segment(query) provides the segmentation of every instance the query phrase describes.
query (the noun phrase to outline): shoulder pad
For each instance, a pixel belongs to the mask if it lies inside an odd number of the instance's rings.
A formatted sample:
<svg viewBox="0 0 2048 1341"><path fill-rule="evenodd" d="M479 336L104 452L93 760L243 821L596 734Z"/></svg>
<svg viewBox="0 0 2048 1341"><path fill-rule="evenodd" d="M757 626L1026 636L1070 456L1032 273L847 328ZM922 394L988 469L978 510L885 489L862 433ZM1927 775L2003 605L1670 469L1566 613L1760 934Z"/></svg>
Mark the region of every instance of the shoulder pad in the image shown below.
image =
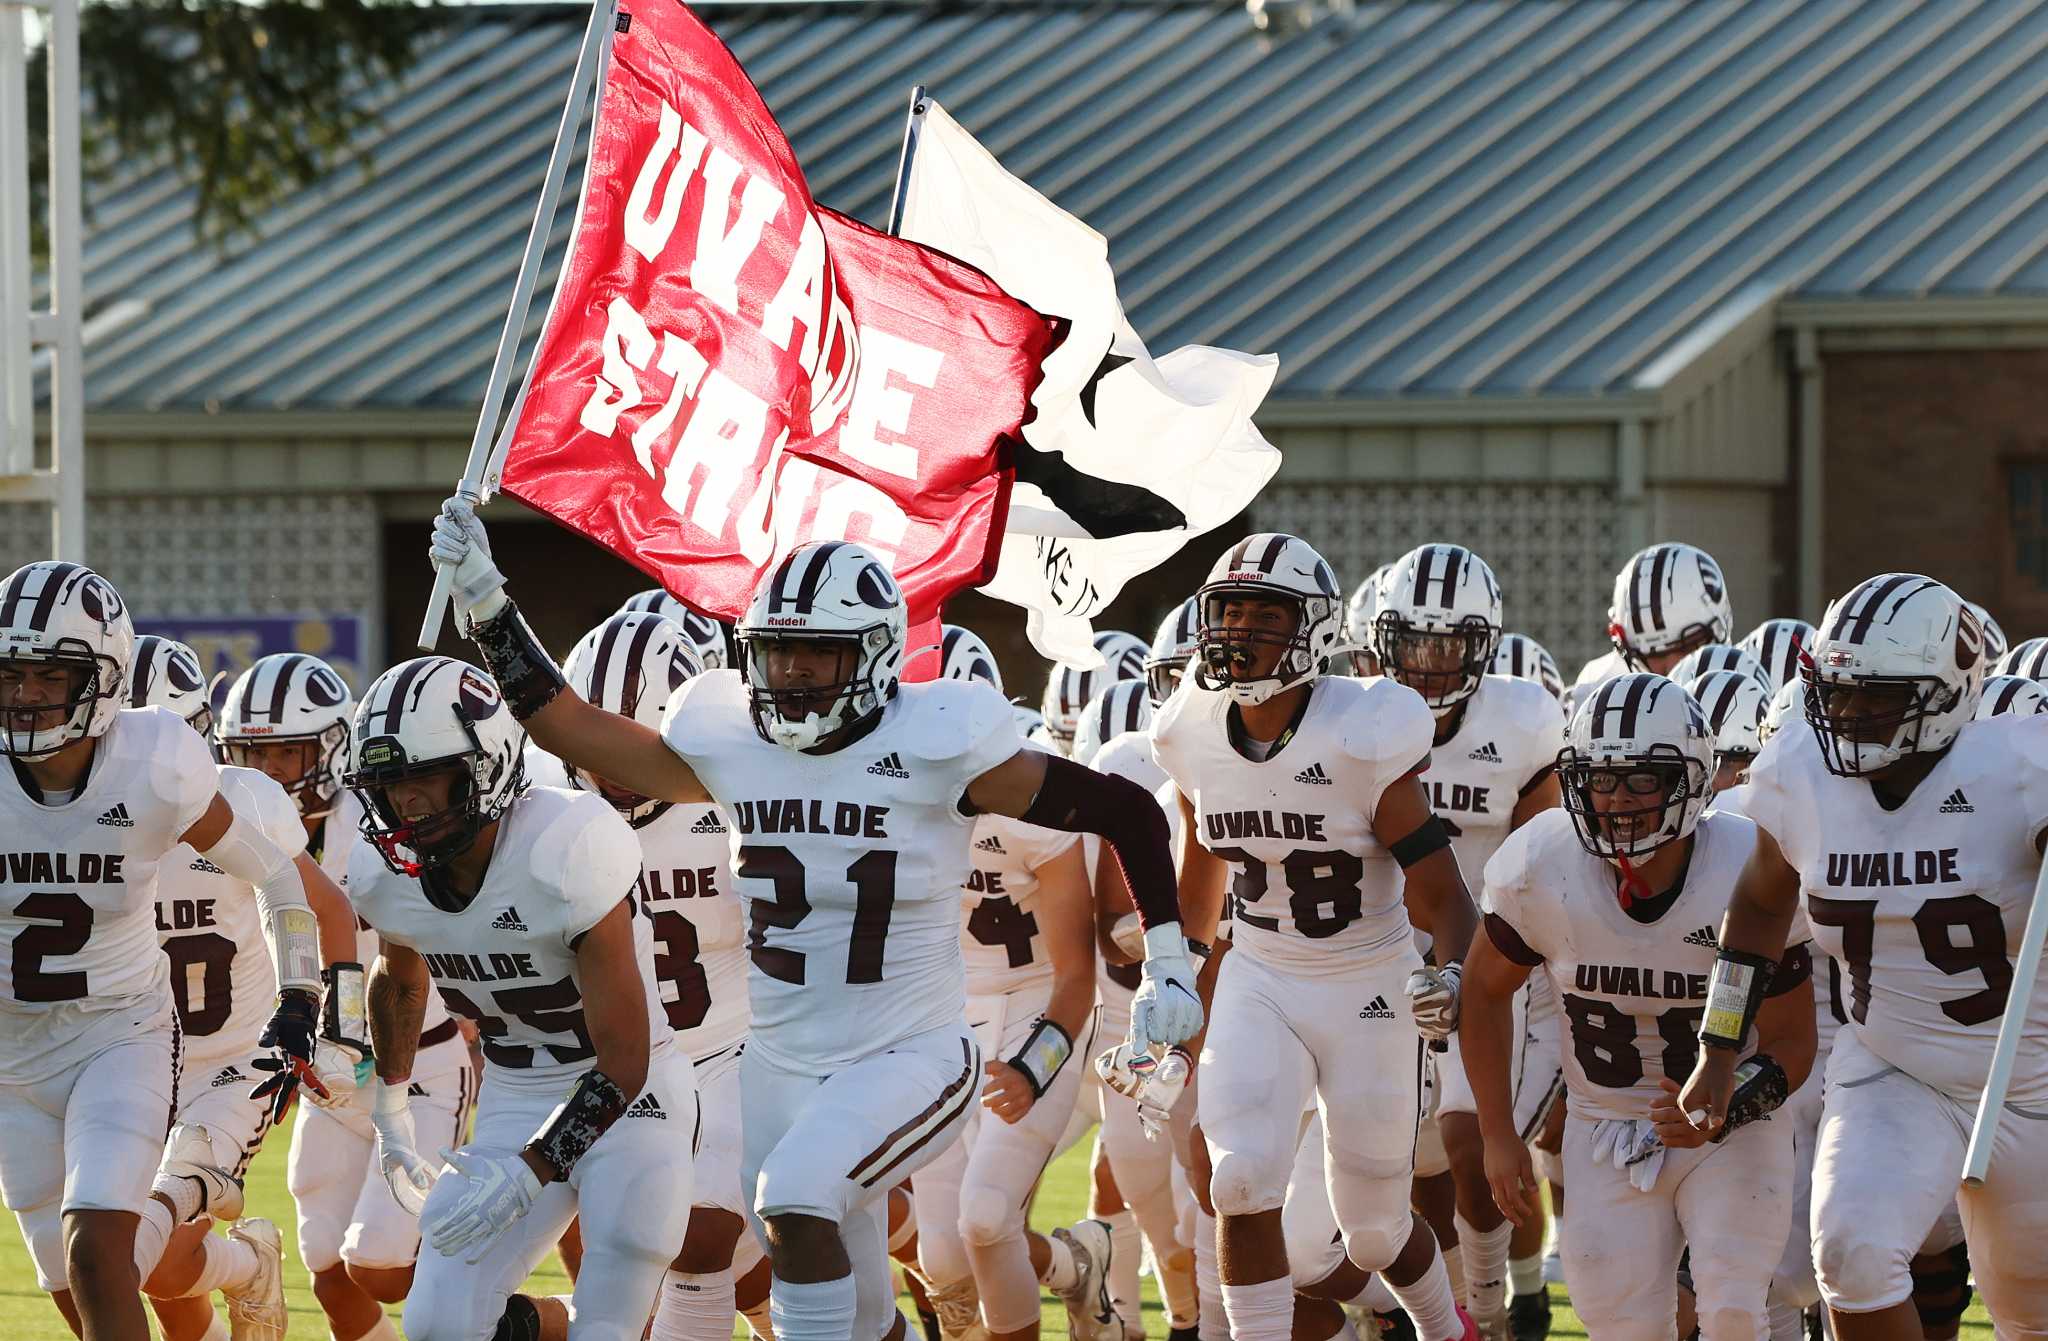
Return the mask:
<svg viewBox="0 0 2048 1341"><path fill-rule="evenodd" d="M626 840L631 838L630 827L606 801L595 793L549 788L529 789L514 805L526 823L538 827L529 850L530 872L545 888L558 889L577 875L576 866L584 859L586 831L608 832L607 820L616 825ZM637 839L632 844L637 852Z"/></svg>
<svg viewBox="0 0 2048 1341"><path fill-rule="evenodd" d="M1328 677L1325 691L1341 695L1333 705L1341 714L1335 727L1341 749L1350 757L1391 770L1412 768L1429 754L1435 733L1435 716L1418 693L1389 678L1356 679Z"/></svg>
<svg viewBox="0 0 2048 1341"><path fill-rule="evenodd" d="M920 759L936 762L964 755L1006 723L1014 734L1015 718L1008 702L990 686L978 680L938 680L900 686L898 693L903 747Z"/></svg>
<svg viewBox="0 0 2048 1341"><path fill-rule="evenodd" d="M139 709L123 709L117 721L122 734L121 752L148 770L150 789L178 815L190 814L193 823L204 813L212 795L220 790L220 772L204 739L183 720L165 708L152 706Z"/></svg>
<svg viewBox="0 0 2048 1341"><path fill-rule="evenodd" d="M1556 869L1553 848L1560 841L1569 843L1574 851L1580 850L1577 835L1569 815L1561 806L1540 812L1509 834L1484 867L1479 895L1482 908L1491 903L1496 891L1512 898L1522 895L1531 888L1530 873L1536 869Z"/></svg>
<svg viewBox="0 0 2048 1341"><path fill-rule="evenodd" d="M1496 686L1489 682L1489 692L1499 689L1510 723L1530 744L1532 751L1543 756L1541 763L1551 763L1563 743L1564 719L1560 704L1540 682L1510 677L1497 677L1503 682Z"/></svg>
<svg viewBox="0 0 2048 1341"><path fill-rule="evenodd" d="M687 680L670 699L663 712L661 733L670 748L685 759L708 752L715 743L735 729L735 723L752 735L753 727L747 712L747 697L738 669L722 669L710 671Z"/></svg>
<svg viewBox="0 0 2048 1341"><path fill-rule="evenodd" d="M282 785L260 770L225 765L219 769L220 789L240 817L253 823L289 857L295 858L307 847L307 836L296 807Z"/></svg>

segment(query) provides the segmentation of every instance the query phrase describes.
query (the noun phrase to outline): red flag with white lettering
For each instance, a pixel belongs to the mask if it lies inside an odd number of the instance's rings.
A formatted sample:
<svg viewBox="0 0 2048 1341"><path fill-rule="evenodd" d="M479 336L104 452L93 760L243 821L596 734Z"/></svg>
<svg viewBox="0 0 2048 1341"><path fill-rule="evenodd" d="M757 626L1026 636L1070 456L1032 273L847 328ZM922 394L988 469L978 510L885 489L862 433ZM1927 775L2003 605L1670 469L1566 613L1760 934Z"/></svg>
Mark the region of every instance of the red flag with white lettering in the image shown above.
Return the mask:
<svg viewBox="0 0 2048 1341"><path fill-rule="evenodd" d="M670 0L639 0L617 18L575 235L532 366L499 483L505 491L634 563L692 606L728 620L741 616L758 579L798 543L827 538L859 540L883 556L904 590L913 625L930 623L946 595L993 575L1008 496L1007 439L1018 432L1052 334L1050 323L973 268L815 205L784 136L730 51L683 6Z"/></svg>

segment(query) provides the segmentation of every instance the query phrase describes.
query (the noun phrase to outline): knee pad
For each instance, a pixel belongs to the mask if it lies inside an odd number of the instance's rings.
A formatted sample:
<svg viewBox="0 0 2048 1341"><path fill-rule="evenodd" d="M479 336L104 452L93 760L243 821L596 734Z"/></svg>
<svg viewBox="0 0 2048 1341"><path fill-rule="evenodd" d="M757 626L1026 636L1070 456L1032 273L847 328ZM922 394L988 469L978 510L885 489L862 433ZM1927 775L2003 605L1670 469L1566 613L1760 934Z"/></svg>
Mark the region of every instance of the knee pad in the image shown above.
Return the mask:
<svg viewBox="0 0 2048 1341"><path fill-rule="evenodd" d="M61 1216L59 1202L53 1199L31 1210L18 1211L17 1216L30 1252L39 1288L48 1293L68 1289L68 1273L66 1269Z"/></svg>
<svg viewBox="0 0 2048 1341"><path fill-rule="evenodd" d="M1971 1302L1973 1294L1969 1279L1969 1261L1966 1243L1958 1243L1946 1251L1918 1256L1911 1261L1914 1306L1924 1327L1950 1328L1958 1323Z"/></svg>
<svg viewBox="0 0 2048 1341"><path fill-rule="evenodd" d="M1845 1232L1819 1237L1815 1249L1816 1275L1828 1303L1849 1311L1868 1310L1900 1296L1899 1285L1908 1283L1907 1263L1888 1248L1852 1233Z"/></svg>
<svg viewBox="0 0 2048 1341"><path fill-rule="evenodd" d="M1364 1226L1346 1230L1344 1236L1344 1251L1353 1264L1367 1271L1380 1272L1395 1260L1413 1230L1413 1214L1404 1210L1397 1224Z"/></svg>
<svg viewBox="0 0 2048 1341"><path fill-rule="evenodd" d="M1006 1196L994 1187L970 1182L960 1189L958 1231L965 1242L978 1246L989 1246L1021 1235L1024 1227L1020 1209L1012 1206Z"/></svg>
<svg viewBox="0 0 2048 1341"><path fill-rule="evenodd" d="M1210 1198L1217 1216L1234 1216L1255 1214L1279 1208L1284 1203L1287 1171L1283 1163L1275 1177L1264 1161L1247 1154L1236 1152L1221 1152L1214 1155L1210 1180Z"/></svg>

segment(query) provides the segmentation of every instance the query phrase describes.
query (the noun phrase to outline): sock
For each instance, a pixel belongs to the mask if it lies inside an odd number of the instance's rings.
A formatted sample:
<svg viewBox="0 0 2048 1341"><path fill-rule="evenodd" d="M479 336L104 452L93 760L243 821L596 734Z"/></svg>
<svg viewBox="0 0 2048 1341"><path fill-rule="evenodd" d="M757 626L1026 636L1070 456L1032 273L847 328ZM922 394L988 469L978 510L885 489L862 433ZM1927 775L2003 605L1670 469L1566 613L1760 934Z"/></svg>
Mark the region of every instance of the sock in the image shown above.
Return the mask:
<svg viewBox="0 0 2048 1341"><path fill-rule="evenodd" d="M1772 1301L1768 1307L1768 1316L1770 1341L1803 1341L1805 1334L1803 1309L1789 1302Z"/></svg>
<svg viewBox="0 0 2048 1341"><path fill-rule="evenodd" d="M1389 1313L1399 1308L1399 1303L1381 1273L1373 1273L1366 1285L1349 1303L1352 1307L1374 1314Z"/></svg>
<svg viewBox="0 0 2048 1341"><path fill-rule="evenodd" d="M1453 1300L1463 1305L1467 1300L1464 1261L1461 1244L1446 1250L1440 1250Z"/></svg>
<svg viewBox="0 0 2048 1341"><path fill-rule="evenodd" d="M203 1296L220 1289L231 1294L250 1285L254 1280L261 1264L258 1255L250 1245L215 1234L209 1234L205 1240L201 1268L191 1287L184 1292L188 1296Z"/></svg>
<svg viewBox="0 0 2048 1341"><path fill-rule="evenodd" d="M1127 1208L1104 1218L1111 1229L1112 1251L1108 1284L1112 1303L1123 1319L1135 1321L1141 1318L1140 1272L1142 1249L1141 1235L1134 1213Z"/></svg>
<svg viewBox="0 0 2048 1341"><path fill-rule="evenodd" d="M355 1340L357 1341L403 1341L389 1317L380 1313L378 1320L375 1325ZM229 1332L222 1330L218 1341L228 1341ZM210 1335L202 1341L217 1341L214 1337Z"/></svg>
<svg viewBox="0 0 2048 1341"><path fill-rule="evenodd" d="M739 1308L739 1312L746 1320L755 1337L760 1341L776 1341L773 1325L770 1317L771 1303L769 1299L765 1298L752 1306Z"/></svg>
<svg viewBox="0 0 2048 1341"><path fill-rule="evenodd" d="M1056 1293L1072 1289L1078 1280L1078 1271L1067 1243L1059 1235L1048 1234L1045 1240L1048 1246L1048 1265L1039 1278L1041 1284Z"/></svg>
<svg viewBox="0 0 2048 1341"><path fill-rule="evenodd" d="M1163 1261L1155 1255L1154 1259L1160 1292L1168 1313L1170 1326L1176 1328L1193 1327L1198 1311L1194 1259L1190 1249L1174 1246Z"/></svg>
<svg viewBox="0 0 2048 1341"><path fill-rule="evenodd" d="M735 1312L733 1275L728 1269L720 1272L693 1274L671 1270L666 1272L650 1334L651 1341L729 1341Z"/></svg>
<svg viewBox="0 0 2048 1341"><path fill-rule="evenodd" d="M1463 1262L1464 1288L1462 1298L1475 1319L1498 1320L1506 1315L1506 1263L1513 1226L1504 1220L1492 1229L1483 1231L1474 1228L1459 1215L1455 1220Z"/></svg>
<svg viewBox="0 0 2048 1341"><path fill-rule="evenodd" d="M1294 1299L1291 1279L1283 1276L1274 1280L1247 1285L1222 1284L1221 1289L1230 1332L1235 1341L1291 1341Z"/></svg>
<svg viewBox="0 0 2048 1341"><path fill-rule="evenodd" d="M1386 1283L1400 1306L1409 1316L1415 1327L1418 1341L1452 1341L1463 1336L1464 1328L1451 1292L1449 1277L1441 1251L1433 1254L1429 1267L1414 1281L1404 1285L1390 1281Z"/></svg>
<svg viewBox="0 0 2048 1341"><path fill-rule="evenodd" d="M1518 1296L1540 1292L1544 1287L1542 1254L1510 1260L1508 1272L1511 1292Z"/></svg>
<svg viewBox="0 0 2048 1341"><path fill-rule="evenodd" d="M153 1181L151 1192L171 1201L175 1224L182 1225L198 1214L203 1204L204 1192L198 1180L188 1176L166 1174L160 1170Z"/></svg>
<svg viewBox="0 0 2048 1341"><path fill-rule="evenodd" d="M852 1335L856 1309L856 1289L853 1275L849 1275L831 1280L812 1283L790 1283L776 1277L771 1291L770 1312L775 1333L781 1341L845 1341Z"/></svg>
<svg viewBox="0 0 2048 1341"><path fill-rule="evenodd" d="M1196 1207L1193 1233L1194 1271L1199 1310L1197 1326L1199 1341L1231 1341L1223 1300L1217 1256L1217 1228L1215 1219Z"/></svg>
<svg viewBox="0 0 2048 1341"><path fill-rule="evenodd" d="M139 1216L134 1243L134 1260L141 1280L146 1281L159 1263L175 1226L172 1210L153 1196L146 1199ZM181 1183L192 1181L180 1178Z"/></svg>

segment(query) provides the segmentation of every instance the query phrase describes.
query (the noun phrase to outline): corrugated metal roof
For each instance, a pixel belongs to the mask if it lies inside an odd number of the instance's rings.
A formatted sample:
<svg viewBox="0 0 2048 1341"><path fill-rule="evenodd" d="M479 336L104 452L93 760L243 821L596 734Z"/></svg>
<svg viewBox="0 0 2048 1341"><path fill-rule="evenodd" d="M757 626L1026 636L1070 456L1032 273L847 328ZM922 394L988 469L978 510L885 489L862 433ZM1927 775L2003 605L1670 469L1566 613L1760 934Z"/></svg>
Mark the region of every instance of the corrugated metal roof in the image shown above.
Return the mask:
<svg viewBox="0 0 2048 1341"><path fill-rule="evenodd" d="M706 6L790 135L819 200L874 222L886 211L908 86L922 81L1012 169L1108 235L1129 313L1156 350L1195 340L1282 355L1278 399L1614 392L1746 285L1766 282L1799 297L2009 296L2048 293L2048 0L1763 0L1361 4L1354 19L1265 44L1235 2L1085 6L985 1L969 5ZM266 216L260 240L221 258L192 239L189 195L167 171L143 173L97 195L85 256L92 303L145 300L150 314L90 350L86 388L95 408L467 408L480 396L581 28L582 9L485 6L455 12L401 85L364 90L383 122L364 147L375 173L346 169ZM565 203L546 275L568 237Z"/></svg>

